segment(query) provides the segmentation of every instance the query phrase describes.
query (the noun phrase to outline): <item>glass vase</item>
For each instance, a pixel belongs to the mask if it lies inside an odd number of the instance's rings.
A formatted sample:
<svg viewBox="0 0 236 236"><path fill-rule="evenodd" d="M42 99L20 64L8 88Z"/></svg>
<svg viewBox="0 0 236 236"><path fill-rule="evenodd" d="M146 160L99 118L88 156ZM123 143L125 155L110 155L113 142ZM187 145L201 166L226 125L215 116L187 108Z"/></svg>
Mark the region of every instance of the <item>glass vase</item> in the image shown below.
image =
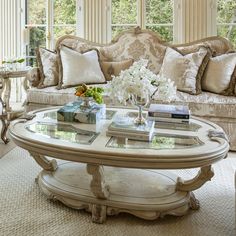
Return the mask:
<svg viewBox="0 0 236 236"><path fill-rule="evenodd" d="M134 124L139 125L147 124L146 123L147 121L146 120L143 116L143 107L145 107L149 102L149 96L148 94L141 96L134 94L132 94L131 97L131 101L134 105L138 107L138 115L134 120Z"/></svg>
<svg viewBox="0 0 236 236"><path fill-rule="evenodd" d="M79 97L79 100L82 101L80 105L81 108L87 109L91 108L94 104L94 101L93 97Z"/></svg>

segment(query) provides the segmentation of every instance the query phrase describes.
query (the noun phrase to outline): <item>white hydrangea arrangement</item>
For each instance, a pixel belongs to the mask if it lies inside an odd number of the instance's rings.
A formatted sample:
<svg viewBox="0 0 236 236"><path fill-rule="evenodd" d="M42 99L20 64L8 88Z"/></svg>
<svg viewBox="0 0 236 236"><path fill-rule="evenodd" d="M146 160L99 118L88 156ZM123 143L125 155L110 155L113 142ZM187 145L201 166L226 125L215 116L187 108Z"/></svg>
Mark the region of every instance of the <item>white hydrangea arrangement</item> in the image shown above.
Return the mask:
<svg viewBox="0 0 236 236"><path fill-rule="evenodd" d="M142 59L134 63L130 68L125 70L121 72L119 76L113 76L113 80L109 82L108 88L109 86L108 92L112 99L116 98L121 103L125 105L130 98L132 94L133 94L142 98L147 97L147 93L152 99L157 100L171 101L175 97L176 93L176 87L171 80L155 74L147 68L148 60Z"/></svg>

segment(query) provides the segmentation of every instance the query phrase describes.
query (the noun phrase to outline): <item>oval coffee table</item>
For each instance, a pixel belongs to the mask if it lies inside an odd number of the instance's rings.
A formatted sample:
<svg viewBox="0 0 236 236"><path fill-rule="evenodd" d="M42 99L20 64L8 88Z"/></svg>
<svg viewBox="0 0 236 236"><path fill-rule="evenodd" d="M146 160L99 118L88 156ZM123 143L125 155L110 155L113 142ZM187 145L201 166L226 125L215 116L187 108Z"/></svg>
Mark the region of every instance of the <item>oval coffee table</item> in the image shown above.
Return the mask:
<svg viewBox="0 0 236 236"><path fill-rule="evenodd" d="M49 108L33 112L12 123L9 134L17 145L29 151L30 154L43 169L37 179L40 188L50 199L57 200L72 208L85 210L92 213L93 222L101 223L105 221L107 215L114 215L124 212L149 220L153 220L168 214L179 216L186 214L189 209L199 209L199 203L192 191L196 190L213 177L214 173L211 165L227 156L229 145L224 132L220 127L210 122L196 118L191 118L190 124L184 125L178 124L156 123L155 128L155 136L151 142L115 138L106 136L106 131L114 114L125 114L131 117L135 115L135 110L108 108L102 119L96 125L90 124L57 122L57 108ZM166 169L184 169L187 168L200 168L198 175L189 180L184 180ZM53 158L59 159L57 163Z"/></svg>

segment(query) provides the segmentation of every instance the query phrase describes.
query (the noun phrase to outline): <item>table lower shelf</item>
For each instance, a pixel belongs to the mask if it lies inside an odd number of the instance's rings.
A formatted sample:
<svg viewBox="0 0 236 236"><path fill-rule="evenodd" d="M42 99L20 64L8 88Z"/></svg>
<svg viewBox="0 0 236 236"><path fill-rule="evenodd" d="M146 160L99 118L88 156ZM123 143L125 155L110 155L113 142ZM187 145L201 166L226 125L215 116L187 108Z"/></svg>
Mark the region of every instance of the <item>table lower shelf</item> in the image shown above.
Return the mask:
<svg viewBox="0 0 236 236"><path fill-rule="evenodd" d="M144 219L153 220L168 214L180 216L186 214L191 205L192 200L196 200L191 192L181 191L176 191L177 176L166 171L158 170L133 169L112 167L104 167L103 173L105 182L108 187L109 195L103 199L96 197L90 187L91 183L92 177L87 171L87 165L73 162L67 162L59 165L55 171L42 171L38 177L38 182L41 189L49 198L60 201L70 207L77 209L84 209L92 213L92 218L94 222L101 223L105 221L107 215L116 215L123 211Z"/></svg>

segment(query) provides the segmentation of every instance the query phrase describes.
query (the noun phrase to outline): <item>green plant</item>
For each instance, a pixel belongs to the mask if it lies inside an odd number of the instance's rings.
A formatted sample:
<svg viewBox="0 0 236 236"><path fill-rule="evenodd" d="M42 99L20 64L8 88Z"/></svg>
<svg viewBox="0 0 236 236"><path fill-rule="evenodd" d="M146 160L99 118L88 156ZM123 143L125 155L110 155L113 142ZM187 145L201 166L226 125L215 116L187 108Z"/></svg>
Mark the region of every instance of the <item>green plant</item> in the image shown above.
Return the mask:
<svg viewBox="0 0 236 236"><path fill-rule="evenodd" d="M11 64L18 63L22 63L26 60L23 58L18 58L20 59L6 60L2 61L2 64L6 64L7 63Z"/></svg>

